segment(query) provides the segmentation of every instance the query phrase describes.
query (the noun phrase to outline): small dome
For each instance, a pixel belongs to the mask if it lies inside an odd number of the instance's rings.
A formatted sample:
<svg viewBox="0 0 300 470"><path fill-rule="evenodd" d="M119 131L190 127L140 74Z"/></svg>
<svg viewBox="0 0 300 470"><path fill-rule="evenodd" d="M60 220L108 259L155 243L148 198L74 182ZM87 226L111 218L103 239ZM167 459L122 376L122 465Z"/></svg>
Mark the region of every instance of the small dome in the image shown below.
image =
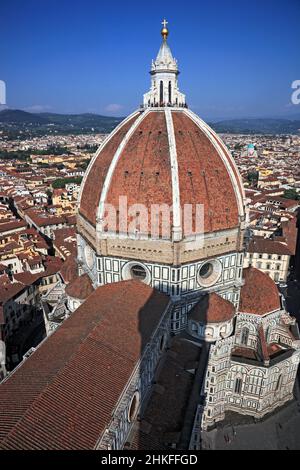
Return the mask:
<svg viewBox="0 0 300 470"><path fill-rule="evenodd" d="M92 283L88 275L89 274L82 274L84 275L78 277L68 284L65 290L66 294L70 297L75 298L73 299L85 300L94 290Z"/></svg>
<svg viewBox="0 0 300 470"><path fill-rule="evenodd" d="M239 312L244 313L249 313L259 315L263 315L281 309L279 293L276 285L272 279L265 273L253 267L250 267L243 270L243 275L245 283L241 289L241 292L239 308Z"/></svg>
<svg viewBox="0 0 300 470"><path fill-rule="evenodd" d="M189 319L203 324L216 323L226 322L231 320L235 314L235 310L233 304L227 300L221 297L215 293L210 293L203 296L200 300L193 308L189 316Z"/></svg>

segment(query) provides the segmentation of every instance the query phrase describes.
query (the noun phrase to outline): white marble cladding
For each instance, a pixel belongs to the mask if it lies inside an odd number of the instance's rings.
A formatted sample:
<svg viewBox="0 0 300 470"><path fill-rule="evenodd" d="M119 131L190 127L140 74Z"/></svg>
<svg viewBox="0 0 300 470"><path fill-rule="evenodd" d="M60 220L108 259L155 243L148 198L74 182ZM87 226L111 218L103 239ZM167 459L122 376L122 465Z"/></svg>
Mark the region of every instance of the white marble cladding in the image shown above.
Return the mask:
<svg viewBox="0 0 300 470"><path fill-rule="evenodd" d="M230 354L225 355L217 360L210 359L205 381L204 394L206 398L206 405L202 417L202 427L204 429L225 418L225 411L231 410L246 415L251 415L257 418L261 418L266 414L271 412L276 408L282 405L293 398L293 390L299 362L300 351L294 351L292 355L288 359L280 361L273 366L267 367L252 365L230 360ZM216 347L220 347L219 343Z"/></svg>
<svg viewBox="0 0 300 470"><path fill-rule="evenodd" d="M199 295L194 295L194 297L192 298L187 297L178 302L174 301L174 306L171 318L171 331L176 332L186 329L188 322L188 313L192 308L199 300ZM225 287L225 290L218 290L210 288L209 291L215 290L221 297L233 303L236 309L238 307L240 295L240 286L236 285L238 286ZM207 291L206 288L203 293ZM198 293L202 291L198 291Z"/></svg>
<svg viewBox="0 0 300 470"><path fill-rule="evenodd" d="M229 337L232 334L234 325L234 319L222 322L209 323L205 324L192 320L188 321L188 333L193 337L197 339L206 341L207 342L214 342L223 338Z"/></svg>
<svg viewBox="0 0 300 470"><path fill-rule="evenodd" d="M147 274L146 280L149 285L169 295L176 300L183 296L188 295L196 291L210 292L211 291L218 291L226 288L227 292L227 296L221 295L231 301L239 300L232 297L230 290L236 284L241 284L242 276L243 253L232 253L217 257L222 266L221 274L214 285L209 288L202 287L199 283L198 278L199 268L209 260L193 263L183 265L179 267L175 267L139 261L133 263L144 267ZM125 272L127 263L133 264L132 260L109 257L97 257L97 284L100 285L116 282L126 279Z"/></svg>
<svg viewBox="0 0 300 470"><path fill-rule="evenodd" d="M136 366L120 398L112 416L112 419L107 428L101 437L96 448L100 450L121 450L124 446L133 427L141 411L146 405L152 389L155 372L160 360L168 345L170 332L169 327L170 309L168 306L158 326L146 347L141 359ZM132 405L134 399L136 399L136 408L134 412L131 411Z"/></svg>
<svg viewBox="0 0 300 470"><path fill-rule="evenodd" d="M79 275L86 273L88 274L94 286L94 287L98 286L97 265L97 261L96 254L94 250L86 240L81 236L77 234L78 259L77 257Z"/></svg>

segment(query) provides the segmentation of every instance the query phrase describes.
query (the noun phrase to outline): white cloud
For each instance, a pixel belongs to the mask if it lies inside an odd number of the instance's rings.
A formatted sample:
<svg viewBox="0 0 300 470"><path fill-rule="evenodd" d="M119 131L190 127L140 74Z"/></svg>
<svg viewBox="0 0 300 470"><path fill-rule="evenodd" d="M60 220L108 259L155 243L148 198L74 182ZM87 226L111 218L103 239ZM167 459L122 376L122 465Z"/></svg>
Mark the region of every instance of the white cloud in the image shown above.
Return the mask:
<svg viewBox="0 0 300 470"><path fill-rule="evenodd" d="M109 104L105 107L105 111L110 112L118 112L122 110L123 109L123 105L119 104Z"/></svg>
<svg viewBox="0 0 300 470"><path fill-rule="evenodd" d="M22 109L25 111L35 113L45 112L50 110L53 108L49 105L33 105Z"/></svg>

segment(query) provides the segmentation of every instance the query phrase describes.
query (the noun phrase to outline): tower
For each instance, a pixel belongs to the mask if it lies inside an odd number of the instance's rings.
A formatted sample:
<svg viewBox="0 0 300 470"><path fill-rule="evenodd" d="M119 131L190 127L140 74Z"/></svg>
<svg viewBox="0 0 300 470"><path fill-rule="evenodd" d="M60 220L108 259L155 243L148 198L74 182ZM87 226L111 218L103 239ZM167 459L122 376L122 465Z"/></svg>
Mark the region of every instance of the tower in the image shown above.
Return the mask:
<svg viewBox="0 0 300 470"><path fill-rule="evenodd" d="M144 107L169 106L175 106L182 107L186 106L185 95L180 92L178 88L178 75L179 73L177 61L172 55L170 48L168 45L167 40L169 33L167 26L168 22L164 20L162 21L163 26L161 33L163 40L155 61L152 61L150 75L151 73L151 88L149 92L144 95Z"/></svg>

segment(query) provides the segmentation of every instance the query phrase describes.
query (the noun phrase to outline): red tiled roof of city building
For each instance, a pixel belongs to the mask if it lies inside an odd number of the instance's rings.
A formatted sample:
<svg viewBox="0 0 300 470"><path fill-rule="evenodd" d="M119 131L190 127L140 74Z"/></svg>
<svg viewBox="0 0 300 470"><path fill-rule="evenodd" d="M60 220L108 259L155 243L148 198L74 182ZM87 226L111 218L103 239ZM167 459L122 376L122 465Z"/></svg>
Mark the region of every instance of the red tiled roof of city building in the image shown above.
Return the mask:
<svg viewBox="0 0 300 470"><path fill-rule="evenodd" d="M282 243L282 242L270 239L264 239L266 238L255 236L250 242L247 249L247 252L252 253L261 253L261 254L265 253L269 254L286 255L291 255L293 254L289 248L286 243Z"/></svg>

